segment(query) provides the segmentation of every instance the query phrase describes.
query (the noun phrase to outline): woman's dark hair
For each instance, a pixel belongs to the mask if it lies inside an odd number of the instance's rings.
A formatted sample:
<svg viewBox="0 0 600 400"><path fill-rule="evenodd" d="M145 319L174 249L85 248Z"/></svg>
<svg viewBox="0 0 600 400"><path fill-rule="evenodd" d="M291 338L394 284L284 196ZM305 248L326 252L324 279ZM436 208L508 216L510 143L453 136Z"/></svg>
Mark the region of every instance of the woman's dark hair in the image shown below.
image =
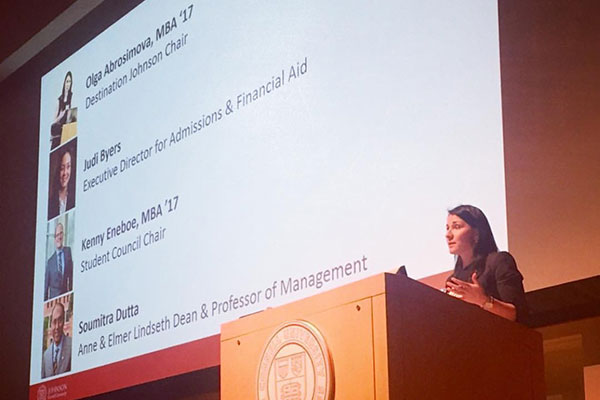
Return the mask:
<svg viewBox="0 0 600 400"><path fill-rule="evenodd" d="M459 217L467 223L472 228L477 230L478 234L478 239L474 247L474 256L484 256L490 253L499 251L498 250L496 243L488 221L484 213L477 207L470 205L460 205L449 210L448 213Z"/></svg>

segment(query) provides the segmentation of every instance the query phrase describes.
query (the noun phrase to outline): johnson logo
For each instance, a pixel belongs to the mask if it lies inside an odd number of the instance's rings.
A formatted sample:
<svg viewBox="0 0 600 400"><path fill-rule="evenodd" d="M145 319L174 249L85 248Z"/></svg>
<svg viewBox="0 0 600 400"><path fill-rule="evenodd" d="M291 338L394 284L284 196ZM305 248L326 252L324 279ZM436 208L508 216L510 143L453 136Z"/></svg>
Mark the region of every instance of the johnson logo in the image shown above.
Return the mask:
<svg viewBox="0 0 600 400"><path fill-rule="evenodd" d="M42 385L38 387L37 394L37 400L47 400L47 389L45 385Z"/></svg>
<svg viewBox="0 0 600 400"><path fill-rule="evenodd" d="M50 400L55 399L59 399L67 396L68 390L67 384L65 383L61 383L63 384L59 384L52 386L50 386L47 390L47 397L44 398ZM38 395L39 397L39 393L38 391ZM38 396L38 400L40 400L39 398Z"/></svg>

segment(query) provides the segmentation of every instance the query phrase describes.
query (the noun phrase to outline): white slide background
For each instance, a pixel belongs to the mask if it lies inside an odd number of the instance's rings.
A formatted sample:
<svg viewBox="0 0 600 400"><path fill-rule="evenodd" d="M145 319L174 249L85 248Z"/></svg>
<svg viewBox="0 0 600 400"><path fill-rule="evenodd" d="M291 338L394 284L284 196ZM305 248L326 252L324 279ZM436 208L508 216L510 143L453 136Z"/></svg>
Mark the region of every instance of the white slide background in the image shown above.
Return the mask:
<svg viewBox="0 0 600 400"><path fill-rule="evenodd" d="M43 292L48 224L49 129L66 71L73 72L73 105L78 107L77 160L77 199L72 243L74 263L73 352L71 374L218 333L221 323L261 309L285 303L405 264L414 279L453 268L444 240L446 209L462 203L476 204L487 213L500 248L507 249L497 10L496 1L268 1L188 2L146 1L42 78L41 118L31 370L31 384L40 382L43 326ZM281 293L281 279L298 278L364 258L366 271L288 294ZM80 356L78 347L165 317L171 320L170 330ZM82 240L101 234L109 227L140 216L143 211L161 203L163 216L91 249L82 249ZM84 272L81 263L164 227L163 240ZM88 108L85 100L158 52L163 52L161 61ZM85 80L149 36L153 45L87 89ZM181 141L156 153L155 143L220 109L223 117ZM151 146L151 157L84 192L84 182ZM79 324L136 304L139 315L80 334ZM211 303L260 290L263 294L256 304L213 316ZM283 73L285 84L246 106L237 108L237 95L254 90ZM120 153L84 172L84 161L120 142ZM197 321L174 328L173 314L197 311ZM159 40L155 30L175 16L178 27ZM186 34L186 45L167 56L165 46ZM290 80L290 68L306 62L306 72ZM166 211L165 200L179 197L175 211ZM192 15L185 23L179 12L192 4ZM264 290L278 283L274 298L266 300ZM231 100L234 112L226 113L226 101ZM202 305L208 306L208 317L201 318Z"/></svg>

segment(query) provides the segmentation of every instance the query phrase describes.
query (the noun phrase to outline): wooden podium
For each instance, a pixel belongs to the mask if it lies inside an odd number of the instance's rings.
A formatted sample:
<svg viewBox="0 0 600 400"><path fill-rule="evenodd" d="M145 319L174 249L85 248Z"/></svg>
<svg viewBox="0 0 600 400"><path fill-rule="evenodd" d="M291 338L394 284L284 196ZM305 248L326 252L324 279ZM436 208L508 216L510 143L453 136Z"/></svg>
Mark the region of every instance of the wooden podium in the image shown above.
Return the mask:
<svg viewBox="0 0 600 400"><path fill-rule="evenodd" d="M75 136L76 136L77 132L77 122L74 122L66 124L62 125L60 144L62 144L66 142Z"/></svg>
<svg viewBox="0 0 600 400"><path fill-rule="evenodd" d="M480 400L545 399L542 340L540 333L506 320L401 275L380 274L342 287L224 324L221 329L221 400L244 399L336 399L340 400L387 399L467 399ZM321 334L330 357L331 383L332 392L306 397L306 384L316 381L322 369L317 365L310 374L302 369L302 361L297 362L297 371L290 370L289 355L278 357L287 324L293 321L306 322ZM263 372L272 373L271 394L265 394L266 379ZM305 363L315 362L316 358L308 353ZM314 345L301 343L295 347L309 349ZM290 383L282 386L279 380Z"/></svg>

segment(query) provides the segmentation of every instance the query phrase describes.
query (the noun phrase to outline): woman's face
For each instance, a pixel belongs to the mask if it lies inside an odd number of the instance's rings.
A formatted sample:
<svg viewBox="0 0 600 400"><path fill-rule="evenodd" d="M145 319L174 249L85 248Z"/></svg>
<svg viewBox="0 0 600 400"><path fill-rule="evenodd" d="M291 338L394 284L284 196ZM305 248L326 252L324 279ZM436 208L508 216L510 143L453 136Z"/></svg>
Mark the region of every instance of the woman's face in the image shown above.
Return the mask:
<svg viewBox="0 0 600 400"><path fill-rule="evenodd" d="M478 234L476 229L474 229L461 218L450 213L447 218L446 231L446 236L448 248L450 253L455 255L462 256L469 254L472 254L476 243L478 239Z"/></svg>
<svg viewBox="0 0 600 400"><path fill-rule="evenodd" d="M71 171L71 156L68 152L63 155L61 162L59 176L59 180L61 189L66 189L70 179Z"/></svg>
<svg viewBox="0 0 600 400"><path fill-rule="evenodd" d="M64 82L64 92L65 94L69 92L71 88L72 82L72 80L71 75L67 75Z"/></svg>

